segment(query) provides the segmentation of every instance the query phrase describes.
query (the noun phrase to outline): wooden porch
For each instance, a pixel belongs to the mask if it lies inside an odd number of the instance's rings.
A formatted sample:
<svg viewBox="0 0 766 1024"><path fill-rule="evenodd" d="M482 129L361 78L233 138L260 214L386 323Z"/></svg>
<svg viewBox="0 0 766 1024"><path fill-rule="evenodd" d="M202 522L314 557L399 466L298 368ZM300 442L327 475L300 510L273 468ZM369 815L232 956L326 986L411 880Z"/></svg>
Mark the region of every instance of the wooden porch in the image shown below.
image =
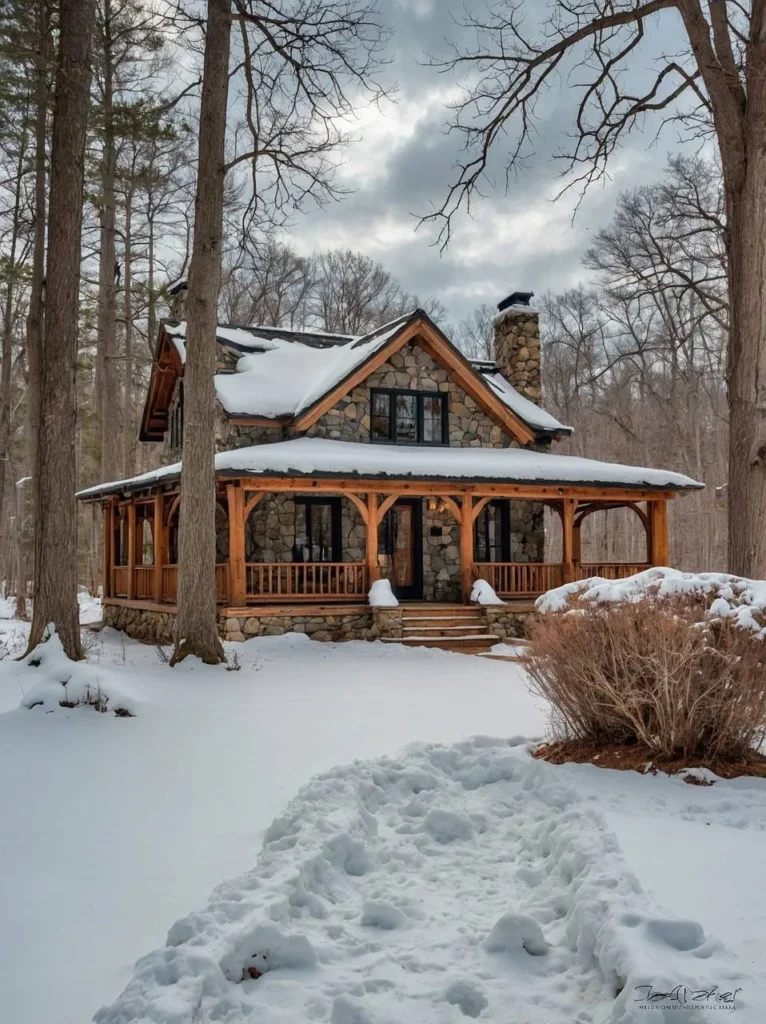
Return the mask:
<svg viewBox="0 0 766 1024"><path fill-rule="evenodd" d="M502 599L525 601L563 583L596 575L612 579L624 578L653 565L664 565L668 562L667 503L675 494L671 491L582 486L438 483L433 481L351 480L245 477L218 479L218 515L225 528L226 552L220 551L216 572L217 599L222 608L366 604L370 584L384 573L379 556L379 530L387 513L401 499L438 499L440 509L458 525L460 596L467 603L475 579L486 579ZM156 483L152 490L104 498L104 597L106 602L151 604L171 609L176 604L178 572L176 528L179 499L177 483ZM247 561L244 529L249 516L267 494L286 493L303 496L332 495L347 499L357 509L366 532L365 561ZM532 501L552 509L561 521L562 557L560 562L512 561L478 561L474 543L474 524L486 505L497 498ZM642 526L646 537L646 560L641 562L581 562L581 525L590 514L616 508L632 509Z"/></svg>

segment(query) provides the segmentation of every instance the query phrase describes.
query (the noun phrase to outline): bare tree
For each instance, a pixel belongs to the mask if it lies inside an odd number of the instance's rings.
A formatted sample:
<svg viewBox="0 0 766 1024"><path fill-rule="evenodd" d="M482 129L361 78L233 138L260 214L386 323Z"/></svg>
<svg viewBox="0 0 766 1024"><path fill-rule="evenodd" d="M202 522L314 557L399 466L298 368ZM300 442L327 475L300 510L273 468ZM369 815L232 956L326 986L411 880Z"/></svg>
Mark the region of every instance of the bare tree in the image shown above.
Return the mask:
<svg viewBox="0 0 766 1024"><path fill-rule="evenodd" d="M231 0L208 0L199 131L199 149L193 248L190 268L186 340L187 354L184 373L185 424L179 528L179 554L178 609L172 666L191 653L210 665L224 660L216 619L215 448L215 399L213 381L215 375L217 308L221 274L226 123L229 77L229 60L232 17Z"/></svg>
<svg viewBox="0 0 766 1024"><path fill-rule="evenodd" d="M477 359L494 360L493 330L493 320L496 314L495 308L486 303L482 303L467 317L460 321L455 331L453 341L469 356Z"/></svg>
<svg viewBox="0 0 766 1024"><path fill-rule="evenodd" d="M718 145L723 182L730 329L728 343L728 396L730 415L729 488L730 492L729 569L751 576L766 575L766 389L766 292L761 285L766 275L766 156L761 127L766 114L766 41L764 0L744 5L735 0L714 0L705 8L699 0L634 0L605 7L594 0L549 0L548 14L536 36L530 37L523 22L524 6L504 0L482 16L470 15L468 23L476 35L476 44L439 63L442 70L463 70L470 84L451 125L465 136L469 154L441 206L429 217L441 222L441 239L446 245L454 212L470 200L486 176L489 159L510 130L515 135L506 163L508 175L518 167L535 127L537 100L562 70L576 67L579 80L568 88L579 90L573 145L565 155L565 173L584 187L604 175L609 159L625 134L643 123L646 115L660 112L698 134L713 134ZM680 18L688 46L680 53L646 63L648 81L635 87L636 61L649 19L659 14Z"/></svg>
<svg viewBox="0 0 766 1024"><path fill-rule="evenodd" d="M75 385L85 149L89 99L91 41L96 0L61 0L59 8L59 46L54 98L50 199L46 319L41 364L39 432L37 457L35 586L33 614L29 642L30 649L39 643L49 622L56 627L67 655L75 660L82 656L77 599L77 565L75 492L77 481L75 442L76 430L76 390Z"/></svg>

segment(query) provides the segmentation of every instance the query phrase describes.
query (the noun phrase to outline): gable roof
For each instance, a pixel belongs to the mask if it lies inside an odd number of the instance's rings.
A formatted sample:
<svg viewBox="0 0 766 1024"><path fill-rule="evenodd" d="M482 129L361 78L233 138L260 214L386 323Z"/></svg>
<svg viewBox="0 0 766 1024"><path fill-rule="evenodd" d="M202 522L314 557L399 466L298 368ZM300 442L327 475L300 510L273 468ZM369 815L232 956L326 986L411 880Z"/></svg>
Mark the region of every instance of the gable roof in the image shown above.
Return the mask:
<svg viewBox="0 0 766 1024"><path fill-rule="evenodd" d="M420 308L359 337L314 331L296 331L263 326L219 325L216 332L218 342L232 355L232 371L215 373L216 396L230 418L280 422L292 421L297 430L304 430L414 337L453 377L505 431L522 443L530 443L537 436L572 432L521 395L492 367L494 374L487 373L488 365L471 364ZM186 322L168 319L162 323L140 435L142 440L161 439L167 427L167 410L175 383L185 361Z"/></svg>

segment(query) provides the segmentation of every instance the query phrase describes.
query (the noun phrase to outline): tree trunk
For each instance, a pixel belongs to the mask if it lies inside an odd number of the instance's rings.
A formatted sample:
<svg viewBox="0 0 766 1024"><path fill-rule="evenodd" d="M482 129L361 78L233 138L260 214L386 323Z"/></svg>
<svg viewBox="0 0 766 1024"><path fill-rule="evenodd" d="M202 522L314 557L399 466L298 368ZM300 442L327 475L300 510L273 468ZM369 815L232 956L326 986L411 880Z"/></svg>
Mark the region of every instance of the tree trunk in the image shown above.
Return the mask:
<svg viewBox="0 0 766 1024"><path fill-rule="evenodd" d="M730 319L728 382L730 421L729 460L729 572L755 578L766 578L766 292L763 287L766 276L766 148L763 136L766 132L766 125L760 127L761 136L748 150L747 166L741 191L728 195L727 236Z"/></svg>
<svg viewBox="0 0 766 1024"><path fill-rule="evenodd" d="M208 664L223 661L223 651L217 629L215 565L216 561L214 445L215 408L214 379L216 356L217 301L220 286L225 166L225 143L231 16L231 0L209 0L200 114L198 173L196 193L193 253L190 267L187 318L187 355L184 373L184 425L179 532L179 567L176 642L171 665L191 653Z"/></svg>
<svg viewBox="0 0 766 1024"><path fill-rule="evenodd" d="M115 218L116 199L115 190L116 164L113 95L114 91L113 72L111 0L105 0L102 44L104 65L103 100L103 148L100 171L101 195L98 317L97 326L98 344L102 357L101 458L101 480L115 480L119 474L120 411L117 364L116 311L116 288L115 277L116 263Z"/></svg>
<svg viewBox="0 0 766 1024"><path fill-rule="evenodd" d="M36 57L35 116L35 163L33 251L27 329L27 445L28 473L32 477L31 502L25 488L24 507L31 510L23 537L25 552L25 586L30 570L34 573L34 552L36 492L38 476L36 463L39 426L40 388L40 364L44 325L44 306L43 301L45 270L47 155L47 120L49 101L49 86L48 82L49 64L52 60L47 0L38 0L38 47Z"/></svg>
<svg viewBox="0 0 766 1024"><path fill-rule="evenodd" d="M41 357L38 453L38 485L36 495L36 554L33 616L30 633L29 650L42 640L47 623L53 623L69 658L78 659L82 656L77 603L76 490L76 361L86 132L89 106L90 67L89 62L96 0L60 0L59 49L54 101L51 171L46 323Z"/></svg>
<svg viewBox="0 0 766 1024"><path fill-rule="evenodd" d="M132 204L133 198L132 185L128 184L125 194L125 218L124 241L123 274L125 337L125 375L123 397L123 407L124 411L122 436L123 454L122 476L127 479L135 473L135 464L136 437L133 389L133 353L134 331L132 299Z"/></svg>

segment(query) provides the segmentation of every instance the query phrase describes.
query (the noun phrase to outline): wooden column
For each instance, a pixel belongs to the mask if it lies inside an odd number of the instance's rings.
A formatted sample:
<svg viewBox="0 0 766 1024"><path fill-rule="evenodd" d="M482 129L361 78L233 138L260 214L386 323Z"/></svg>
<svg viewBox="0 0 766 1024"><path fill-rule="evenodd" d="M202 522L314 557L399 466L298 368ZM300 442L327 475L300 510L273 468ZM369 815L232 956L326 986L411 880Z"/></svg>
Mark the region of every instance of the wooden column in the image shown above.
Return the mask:
<svg viewBox="0 0 766 1024"><path fill-rule="evenodd" d="M131 496L128 506L128 565L129 569L128 590L128 599L135 599L135 576L136 554L136 508L135 499Z"/></svg>
<svg viewBox="0 0 766 1024"><path fill-rule="evenodd" d="M378 512L378 497L376 493L370 491L367 495L366 553L366 561L368 577L368 586L380 578L380 570L378 562L378 529L379 525Z"/></svg>
<svg viewBox="0 0 766 1024"><path fill-rule="evenodd" d="M157 492L154 499L153 532L154 580L154 594L156 602L161 602L163 597L162 581L163 577L163 566L165 562L165 538L163 518L164 514L164 496L161 492Z"/></svg>
<svg viewBox="0 0 766 1024"><path fill-rule="evenodd" d="M573 523L573 547L572 554L574 564L578 564L582 561L581 540L581 528L582 524L581 521Z"/></svg>
<svg viewBox="0 0 766 1024"><path fill-rule="evenodd" d="M562 526L563 530L562 543L562 569L564 582L571 582L574 578L574 519L578 503L577 499L564 498L562 502Z"/></svg>
<svg viewBox="0 0 766 1024"><path fill-rule="evenodd" d="M668 565L669 559L668 527L667 516L667 499L659 499L648 502L649 524L649 545L650 549L649 558L651 566L663 566Z"/></svg>
<svg viewBox="0 0 766 1024"><path fill-rule="evenodd" d="M472 507L472 499L470 495L465 495L461 500L460 531L460 559L461 591L463 602L469 602L473 581L474 547L474 537Z"/></svg>
<svg viewBox="0 0 766 1024"><path fill-rule="evenodd" d="M246 606L245 533L244 504L244 490L236 484L228 484L226 489L229 525L229 603L231 607L242 608Z"/></svg>
<svg viewBox="0 0 766 1024"><path fill-rule="evenodd" d="M103 543L103 574L102 593L103 597L112 597L112 569L114 562L114 507L111 500L103 505L103 528L104 532Z"/></svg>

